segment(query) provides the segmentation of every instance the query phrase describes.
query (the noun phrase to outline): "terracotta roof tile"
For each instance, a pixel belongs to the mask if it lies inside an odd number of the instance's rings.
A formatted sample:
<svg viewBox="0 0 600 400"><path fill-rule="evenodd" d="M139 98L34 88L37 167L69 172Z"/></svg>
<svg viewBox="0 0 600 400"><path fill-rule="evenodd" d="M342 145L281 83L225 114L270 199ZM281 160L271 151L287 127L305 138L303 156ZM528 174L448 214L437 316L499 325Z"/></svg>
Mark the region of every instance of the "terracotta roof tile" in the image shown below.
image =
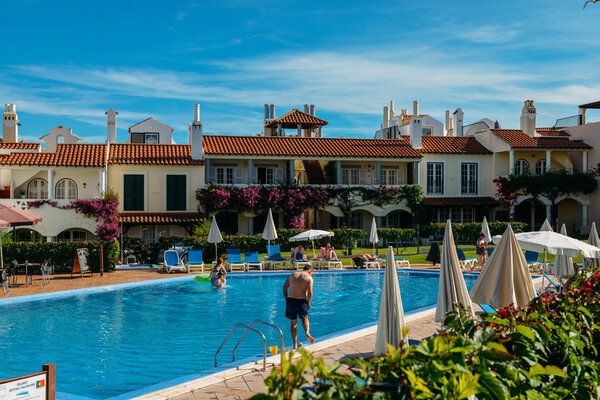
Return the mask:
<svg viewBox="0 0 600 400"><path fill-rule="evenodd" d="M104 167L106 158L106 145L100 144L58 144L57 151L53 153L39 152L28 153L24 152L13 152L7 157L0 158L0 164L5 165L49 166L78 167Z"/></svg>
<svg viewBox="0 0 600 400"><path fill-rule="evenodd" d="M497 200L492 197L424 197L423 200L424 204L430 206L495 206L499 204Z"/></svg>
<svg viewBox="0 0 600 400"><path fill-rule="evenodd" d="M147 212L149 213L142 212L144 213L119 213L119 222L125 224L184 224L193 225L198 224L204 221L204 219L198 212L178 212L174 213L162 212L155 213Z"/></svg>
<svg viewBox="0 0 600 400"><path fill-rule="evenodd" d="M398 116L401 117L400 122L400 126L408 125L413 117L412 113L407 115L402 115ZM427 115L424 114L419 114L418 117L420 118L422 118Z"/></svg>
<svg viewBox="0 0 600 400"><path fill-rule="evenodd" d="M473 137L462 137L440 136L422 136L422 153L453 154L491 154L493 153Z"/></svg>
<svg viewBox="0 0 600 400"><path fill-rule="evenodd" d="M9 149L30 150L39 150L40 148L40 143L20 142L6 142L8 143L1 142L0 145L0 149Z"/></svg>
<svg viewBox="0 0 600 400"><path fill-rule="evenodd" d="M591 149L591 146L580 140L571 140L566 137L531 137L521 130L513 129L491 129L492 132L514 148L525 148L554 149Z"/></svg>
<svg viewBox="0 0 600 400"><path fill-rule="evenodd" d="M116 143L110 145L109 164L131 164L154 165L201 165L205 162L201 160L193 160L191 157L191 149L190 145L184 144L132 144Z"/></svg>
<svg viewBox="0 0 600 400"><path fill-rule="evenodd" d="M565 137L569 137L570 135L565 131L553 129L552 127L547 127L549 128L536 128L536 133L542 136L552 136Z"/></svg>
<svg viewBox="0 0 600 400"><path fill-rule="evenodd" d="M366 139L281 137L249 136L205 135L203 139L204 150L207 155L235 155L277 157L300 157L359 158L421 158L421 153L417 150L412 148L406 138L398 139Z"/></svg>
<svg viewBox="0 0 600 400"><path fill-rule="evenodd" d="M320 126L324 126L328 124L328 122L324 120L303 112L297 109L293 109L293 110L269 123L266 127L275 127L279 124L282 124L285 128L285 125L290 125L293 127L297 126L298 124Z"/></svg>

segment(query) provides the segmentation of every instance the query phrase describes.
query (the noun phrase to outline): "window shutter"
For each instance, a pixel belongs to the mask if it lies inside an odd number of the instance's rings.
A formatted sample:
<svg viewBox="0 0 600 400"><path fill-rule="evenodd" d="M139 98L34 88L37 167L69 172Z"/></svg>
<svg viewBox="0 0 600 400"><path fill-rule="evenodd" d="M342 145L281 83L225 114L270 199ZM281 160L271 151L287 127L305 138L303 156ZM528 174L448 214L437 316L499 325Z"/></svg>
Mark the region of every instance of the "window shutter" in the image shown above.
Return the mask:
<svg viewBox="0 0 600 400"><path fill-rule="evenodd" d="M253 167L252 176L252 184L256 184L258 181L258 169L255 167Z"/></svg>
<svg viewBox="0 0 600 400"><path fill-rule="evenodd" d="M274 183L277 184L282 184L284 183L283 174L283 169L281 168L275 168L274 171Z"/></svg>
<svg viewBox="0 0 600 400"><path fill-rule="evenodd" d="M243 184L243 172L242 168L238 167L234 168L234 183L237 184Z"/></svg>

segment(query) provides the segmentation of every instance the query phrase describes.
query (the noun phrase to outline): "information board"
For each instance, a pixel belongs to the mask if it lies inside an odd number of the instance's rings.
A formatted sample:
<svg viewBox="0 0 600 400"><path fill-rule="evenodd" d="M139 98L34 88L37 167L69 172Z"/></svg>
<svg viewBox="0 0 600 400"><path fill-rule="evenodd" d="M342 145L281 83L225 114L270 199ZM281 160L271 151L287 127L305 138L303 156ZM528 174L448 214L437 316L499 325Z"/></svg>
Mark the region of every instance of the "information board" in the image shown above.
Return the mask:
<svg viewBox="0 0 600 400"><path fill-rule="evenodd" d="M81 277L84 273L88 273L93 276L92 272L89 266L87 258L88 254L88 248L78 248L76 252L74 259L71 277L75 274L79 273Z"/></svg>
<svg viewBox="0 0 600 400"><path fill-rule="evenodd" d="M0 400L47 400L47 384L48 386L47 372L43 371L38 373L27 375L10 380L0 381Z"/></svg>

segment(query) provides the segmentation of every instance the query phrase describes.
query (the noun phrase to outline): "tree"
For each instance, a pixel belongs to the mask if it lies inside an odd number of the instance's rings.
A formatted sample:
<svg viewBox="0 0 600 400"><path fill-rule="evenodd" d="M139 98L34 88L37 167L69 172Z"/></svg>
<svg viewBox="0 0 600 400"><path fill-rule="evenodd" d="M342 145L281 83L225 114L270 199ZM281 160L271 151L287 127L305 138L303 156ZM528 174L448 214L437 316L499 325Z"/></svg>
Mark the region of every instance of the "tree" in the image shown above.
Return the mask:
<svg viewBox="0 0 600 400"><path fill-rule="evenodd" d="M597 175L593 172L570 172L566 170L551 170L539 175L529 174L525 174L521 175L513 174L507 177L503 180L496 180L499 187L498 192L505 192L513 195L518 194L529 194L535 199L542 197L547 198L551 203L551 222L556 220L557 214L557 201L559 197L572 195L580 193L585 194L593 193L598 188Z"/></svg>

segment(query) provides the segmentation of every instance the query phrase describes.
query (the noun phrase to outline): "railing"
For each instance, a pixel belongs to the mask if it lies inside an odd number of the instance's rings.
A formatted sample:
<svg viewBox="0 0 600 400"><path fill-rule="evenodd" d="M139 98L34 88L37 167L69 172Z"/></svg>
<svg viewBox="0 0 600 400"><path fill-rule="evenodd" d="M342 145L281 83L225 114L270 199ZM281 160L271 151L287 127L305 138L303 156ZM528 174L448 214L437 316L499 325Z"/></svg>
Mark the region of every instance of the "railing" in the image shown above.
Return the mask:
<svg viewBox="0 0 600 400"><path fill-rule="evenodd" d="M275 325L259 319L255 319L257 320L252 321L249 326L246 330L242 335L234 347L233 352L233 361L235 361L235 353L237 348L243 339L246 335L249 329L253 329L251 327L256 323L261 323L273 328L274 328L279 332L280 336L281 352L280 350L282 364L283 363L284 351L285 353L284 340L283 333L280 328Z"/></svg>
<svg viewBox="0 0 600 400"><path fill-rule="evenodd" d="M566 127L577 126L582 124L582 116L580 115L572 115L574 116L570 116L557 119L553 127L553 129L563 128Z"/></svg>
<svg viewBox="0 0 600 400"><path fill-rule="evenodd" d="M253 331L259 334L263 341L263 371L266 370L266 339L264 335L258 330L247 325L241 323L237 323L229 332L217 350L215 354L215 367L217 367L218 361L218 355L222 348L236 328L241 327L246 328L246 332L249 330Z"/></svg>

